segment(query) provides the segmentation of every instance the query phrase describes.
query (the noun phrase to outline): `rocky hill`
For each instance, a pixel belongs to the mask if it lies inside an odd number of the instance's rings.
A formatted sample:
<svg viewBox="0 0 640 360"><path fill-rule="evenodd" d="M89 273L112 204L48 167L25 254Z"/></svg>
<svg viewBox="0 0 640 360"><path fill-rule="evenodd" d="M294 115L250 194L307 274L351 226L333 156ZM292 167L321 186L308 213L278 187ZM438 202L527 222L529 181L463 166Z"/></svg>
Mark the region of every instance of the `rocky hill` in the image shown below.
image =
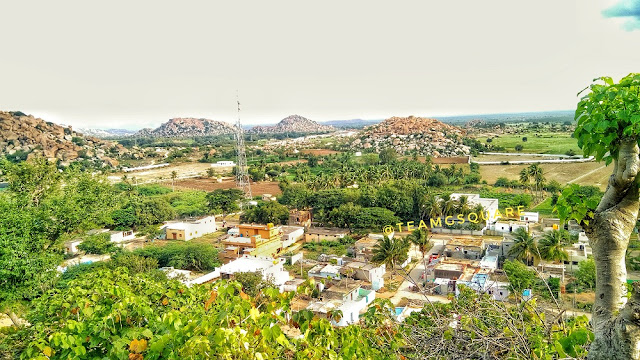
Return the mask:
<svg viewBox="0 0 640 360"><path fill-rule="evenodd" d="M334 131L335 129L333 126L321 125L314 121L298 115L292 115L283 119L277 124L273 126L256 126L250 129L249 132L259 134L282 133L290 132L301 133L316 133Z"/></svg>
<svg viewBox="0 0 640 360"><path fill-rule="evenodd" d="M366 128L352 144L352 148L361 149L374 148L379 151L388 147L394 147L399 154L416 151L421 154L439 157L465 155L469 153L469 148L462 144L462 137L466 135L465 130L451 125L445 124L435 119L410 116L408 117L392 117L380 123Z"/></svg>
<svg viewBox="0 0 640 360"><path fill-rule="evenodd" d="M146 128L141 130L134 135L139 136L162 137L182 137L205 136L211 136L227 134L233 134L235 127L230 124L225 122L201 118L174 118L155 129Z"/></svg>
<svg viewBox="0 0 640 360"><path fill-rule="evenodd" d="M0 111L0 155L31 158L40 155L52 160L59 160L64 164L79 160L90 160L102 165L119 166L116 158L124 155L133 156L131 152L122 145L92 137L84 136L71 128L59 125L19 112L10 112Z"/></svg>

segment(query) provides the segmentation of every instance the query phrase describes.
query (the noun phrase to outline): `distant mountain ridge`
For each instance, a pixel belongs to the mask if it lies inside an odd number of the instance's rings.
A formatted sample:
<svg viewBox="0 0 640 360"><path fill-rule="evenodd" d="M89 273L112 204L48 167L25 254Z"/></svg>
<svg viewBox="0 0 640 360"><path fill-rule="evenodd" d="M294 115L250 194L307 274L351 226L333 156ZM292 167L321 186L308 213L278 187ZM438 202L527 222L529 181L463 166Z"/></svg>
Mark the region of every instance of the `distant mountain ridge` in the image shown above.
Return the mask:
<svg viewBox="0 0 640 360"><path fill-rule="evenodd" d="M166 137L182 137L205 136L212 136L228 134L233 134L235 130L234 126L228 123L220 121L201 118L173 118L155 129L147 128L140 130L134 136Z"/></svg>
<svg viewBox="0 0 640 360"><path fill-rule="evenodd" d="M333 126L323 125L299 115L292 115L283 119L275 125L271 126L254 126L248 132L259 134L261 134L295 132L300 133L314 133L334 131L335 129Z"/></svg>
<svg viewBox="0 0 640 360"><path fill-rule="evenodd" d="M119 137L133 136L136 132L135 130L119 129L105 129L83 128L76 128L76 131L86 136L93 136L98 138Z"/></svg>

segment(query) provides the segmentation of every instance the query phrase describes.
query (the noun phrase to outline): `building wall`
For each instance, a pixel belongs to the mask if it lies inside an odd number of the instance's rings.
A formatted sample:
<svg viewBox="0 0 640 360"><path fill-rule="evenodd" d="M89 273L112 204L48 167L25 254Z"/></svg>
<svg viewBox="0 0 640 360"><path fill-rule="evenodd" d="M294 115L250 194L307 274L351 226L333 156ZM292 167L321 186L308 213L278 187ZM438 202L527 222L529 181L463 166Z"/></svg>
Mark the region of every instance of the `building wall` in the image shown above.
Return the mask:
<svg viewBox="0 0 640 360"><path fill-rule="evenodd" d="M170 229L168 226L166 229L166 239L169 240L189 240L185 238L185 230L175 229Z"/></svg>
<svg viewBox="0 0 640 360"><path fill-rule="evenodd" d="M304 235L305 237L305 242L320 242L324 240L331 241L336 241L341 239L344 238L345 234L344 233L338 234L333 234L329 235L321 234L308 233Z"/></svg>

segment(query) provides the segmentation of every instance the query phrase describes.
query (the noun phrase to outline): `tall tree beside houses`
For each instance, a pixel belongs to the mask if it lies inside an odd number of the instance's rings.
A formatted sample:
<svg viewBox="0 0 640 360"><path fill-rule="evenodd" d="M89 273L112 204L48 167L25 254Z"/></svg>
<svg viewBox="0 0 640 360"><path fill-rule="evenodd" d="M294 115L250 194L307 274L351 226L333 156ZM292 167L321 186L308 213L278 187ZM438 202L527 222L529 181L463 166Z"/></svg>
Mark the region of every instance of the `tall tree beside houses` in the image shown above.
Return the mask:
<svg viewBox="0 0 640 360"><path fill-rule="evenodd" d="M564 189L557 203L556 208L561 219L565 220L574 219L581 225L589 239L596 267L595 299L592 320L595 338L589 349L589 359L640 359L640 295L638 286L634 286L633 294L628 296L625 256L631 234L636 224L640 205L639 194L640 149L638 145L640 138L640 74L633 72L616 83L608 76L595 79L579 102L575 113L576 127L574 135L585 156L594 155L597 161L603 161L607 164L613 163L613 169L604 195L599 202L580 194L578 185L571 184Z"/></svg>

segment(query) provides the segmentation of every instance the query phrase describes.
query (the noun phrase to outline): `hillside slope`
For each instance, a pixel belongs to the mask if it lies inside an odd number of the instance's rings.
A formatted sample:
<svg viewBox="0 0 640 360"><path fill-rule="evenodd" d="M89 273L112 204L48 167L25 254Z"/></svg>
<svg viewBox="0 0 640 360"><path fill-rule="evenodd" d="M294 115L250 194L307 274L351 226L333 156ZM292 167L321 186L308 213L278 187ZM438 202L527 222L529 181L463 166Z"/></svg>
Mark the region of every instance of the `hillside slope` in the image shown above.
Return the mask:
<svg viewBox="0 0 640 360"><path fill-rule="evenodd" d="M212 136L228 134L233 134L235 129L233 125L225 122L201 118L173 118L155 129L146 128L141 130L134 135L139 136L164 137L182 137L205 136Z"/></svg>
<svg viewBox="0 0 640 360"><path fill-rule="evenodd" d="M41 155L51 160L61 160L64 165L72 161L79 160L89 160L112 166L118 166L116 157L130 153L129 150L118 144L93 137L84 136L80 133L76 132L70 127L65 127L19 112L12 112L0 111L0 155L7 155L17 157L30 157Z"/></svg>
<svg viewBox="0 0 640 360"><path fill-rule="evenodd" d="M314 133L334 131L335 129L333 126L321 125L314 121L298 115L292 115L283 119L277 124L273 126L256 126L250 129L249 132L259 134L282 133L292 132L299 133Z"/></svg>
<svg viewBox="0 0 640 360"><path fill-rule="evenodd" d="M462 139L466 134L465 130L454 126L443 123L435 119L410 116L408 117L392 117L378 124L365 128L361 133L360 137L351 144L354 149L363 149L374 148L379 151L388 147L392 147L400 154L417 151L421 154L435 156L450 156L465 155L469 153L469 148L462 144Z"/></svg>

